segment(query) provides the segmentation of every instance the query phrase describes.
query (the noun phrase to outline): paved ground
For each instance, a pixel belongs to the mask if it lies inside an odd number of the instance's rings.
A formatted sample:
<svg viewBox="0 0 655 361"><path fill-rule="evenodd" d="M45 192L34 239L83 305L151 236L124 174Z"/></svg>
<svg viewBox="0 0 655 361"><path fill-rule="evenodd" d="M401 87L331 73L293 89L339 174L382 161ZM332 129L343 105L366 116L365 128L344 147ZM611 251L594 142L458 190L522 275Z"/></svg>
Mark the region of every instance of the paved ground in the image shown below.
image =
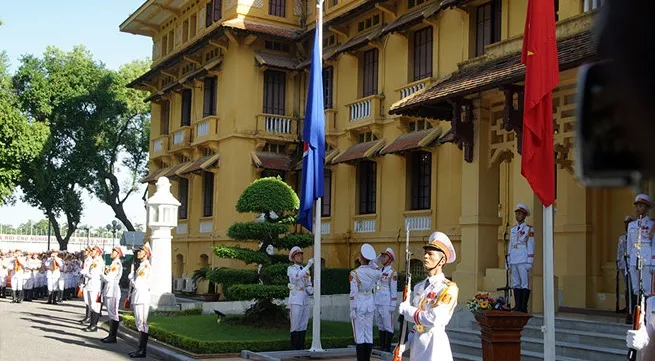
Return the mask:
<svg viewBox="0 0 655 361"><path fill-rule="evenodd" d="M73 300L57 305L49 305L43 300L14 304L10 303L10 299L0 299L0 361L29 360L69 360L82 359L95 361L124 360L130 360L128 353L134 350L136 345L128 344L119 339L118 344L104 344L98 340L106 336L108 332L101 330L88 333L81 330L83 326L78 323L79 319L83 318L84 309L82 302ZM158 358L148 357L143 360L159 360Z"/></svg>

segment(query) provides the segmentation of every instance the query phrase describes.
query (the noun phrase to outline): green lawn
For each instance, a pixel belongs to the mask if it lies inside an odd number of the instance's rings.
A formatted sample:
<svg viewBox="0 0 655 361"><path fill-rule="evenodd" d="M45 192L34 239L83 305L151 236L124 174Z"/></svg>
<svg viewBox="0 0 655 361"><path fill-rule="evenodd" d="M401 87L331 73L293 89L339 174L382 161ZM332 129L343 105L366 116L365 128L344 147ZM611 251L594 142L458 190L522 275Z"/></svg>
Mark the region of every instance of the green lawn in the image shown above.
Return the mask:
<svg viewBox="0 0 655 361"><path fill-rule="evenodd" d="M152 317L148 320L150 325L159 327L169 331L189 337L193 339L204 341L237 340L287 340L289 337L289 329L287 326L275 329L254 328L240 325L228 324L224 322L218 323L216 315L192 315L194 316L174 317ZM352 335L352 328L350 323L327 321L321 321L321 337L342 337ZM307 338L311 337L312 324L311 319L308 326Z"/></svg>

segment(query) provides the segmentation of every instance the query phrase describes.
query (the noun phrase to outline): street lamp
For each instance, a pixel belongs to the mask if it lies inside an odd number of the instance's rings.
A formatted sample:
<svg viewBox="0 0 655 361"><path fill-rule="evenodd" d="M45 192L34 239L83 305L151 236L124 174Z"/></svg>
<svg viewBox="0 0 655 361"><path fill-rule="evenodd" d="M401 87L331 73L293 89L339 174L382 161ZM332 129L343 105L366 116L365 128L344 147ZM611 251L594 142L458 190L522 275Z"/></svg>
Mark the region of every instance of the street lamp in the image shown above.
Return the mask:
<svg viewBox="0 0 655 361"><path fill-rule="evenodd" d="M112 233L112 249L114 248L115 244L116 233L122 229L122 225L116 220L114 220L110 223L106 227L107 230Z"/></svg>

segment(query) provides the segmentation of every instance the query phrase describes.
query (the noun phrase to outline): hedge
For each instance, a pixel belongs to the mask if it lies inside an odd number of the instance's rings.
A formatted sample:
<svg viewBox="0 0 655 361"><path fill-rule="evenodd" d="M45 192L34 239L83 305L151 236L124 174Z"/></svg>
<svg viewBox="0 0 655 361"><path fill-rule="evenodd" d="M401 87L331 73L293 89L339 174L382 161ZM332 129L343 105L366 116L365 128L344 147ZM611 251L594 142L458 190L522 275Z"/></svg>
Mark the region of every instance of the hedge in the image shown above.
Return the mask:
<svg viewBox="0 0 655 361"><path fill-rule="evenodd" d="M243 350L248 350L256 352L269 351L280 351L289 349L289 340L270 340L266 341L258 340L242 340L236 341L232 340L216 341L201 341L165 329L154 325L149 325L149 334L157 340L192 353L201 354L239 353ZM352 335L345 335L342 337L321 337L321 343L324 348L345 348L353 343L353 339ZM133 315L126 314L122 317L124 325L132 329L136 329ZM310 346L312 341L311 334L305 342L306 349ZM379 341L374 340L375 344Z"/></svg>
<svg viewBox="0 0 655 361"><path fill-rule="evenodd" d="M202 315L202 308L190 308L192 309L178 310L156 310L151 313L150 312L150 316L157 317L176 317L183 316Z"/></svg>
<svg viewBox="0 0 655 361"><path fill-rule="evenodd" d="M223 268L216 268L210 269L207 273L207 279L216 284L222 284L224 289L235 284L253 284L258 282L258 275L256 270L233 269L221 267Z"/></svg>
<svg viewBox="0 0 655 361"><path fill-rule="evenodd" d="M234 301L241 300L264 299L282 299L288 296L289 290L286 285L274 285L252 284L236 284L227 288L225 295L228 300Z"/></svg>

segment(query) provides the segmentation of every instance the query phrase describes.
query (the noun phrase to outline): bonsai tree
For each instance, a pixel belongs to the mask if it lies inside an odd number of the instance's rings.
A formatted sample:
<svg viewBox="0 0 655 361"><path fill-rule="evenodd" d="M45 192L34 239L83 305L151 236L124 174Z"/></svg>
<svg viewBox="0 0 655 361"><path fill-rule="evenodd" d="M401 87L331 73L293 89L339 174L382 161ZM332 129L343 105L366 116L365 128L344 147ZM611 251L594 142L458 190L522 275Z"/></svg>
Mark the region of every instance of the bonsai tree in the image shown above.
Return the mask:
<svg viewBox="0 0 655 361"><path fill-rule="evenodd" d="M235 223L230 226L227 233L229 237L241 243L258 243L255 249L242 246L219 246L214 249L216 256L220 258L241 260L248 265L257 265L257 269L243 270L224 268L215 268L207 271L207 279L218 284L222 284L226 298L230 300L256 300L255 304L245 312L243 322L261 326L263 322L271 326L278 325L288 321L288 312L284 306L278 306L273 303L272 299L282 299L288 296L287 278L286 270L289 264L287 253L275 254L275 250L289 250L295 246L306 247L312 244L312 235L305 233L289 233L296 222L299 198L292 188L278 177L269 177L255 180L244 190L236 205L236 210L240 213L253 213L253 221Z"/></svg>

